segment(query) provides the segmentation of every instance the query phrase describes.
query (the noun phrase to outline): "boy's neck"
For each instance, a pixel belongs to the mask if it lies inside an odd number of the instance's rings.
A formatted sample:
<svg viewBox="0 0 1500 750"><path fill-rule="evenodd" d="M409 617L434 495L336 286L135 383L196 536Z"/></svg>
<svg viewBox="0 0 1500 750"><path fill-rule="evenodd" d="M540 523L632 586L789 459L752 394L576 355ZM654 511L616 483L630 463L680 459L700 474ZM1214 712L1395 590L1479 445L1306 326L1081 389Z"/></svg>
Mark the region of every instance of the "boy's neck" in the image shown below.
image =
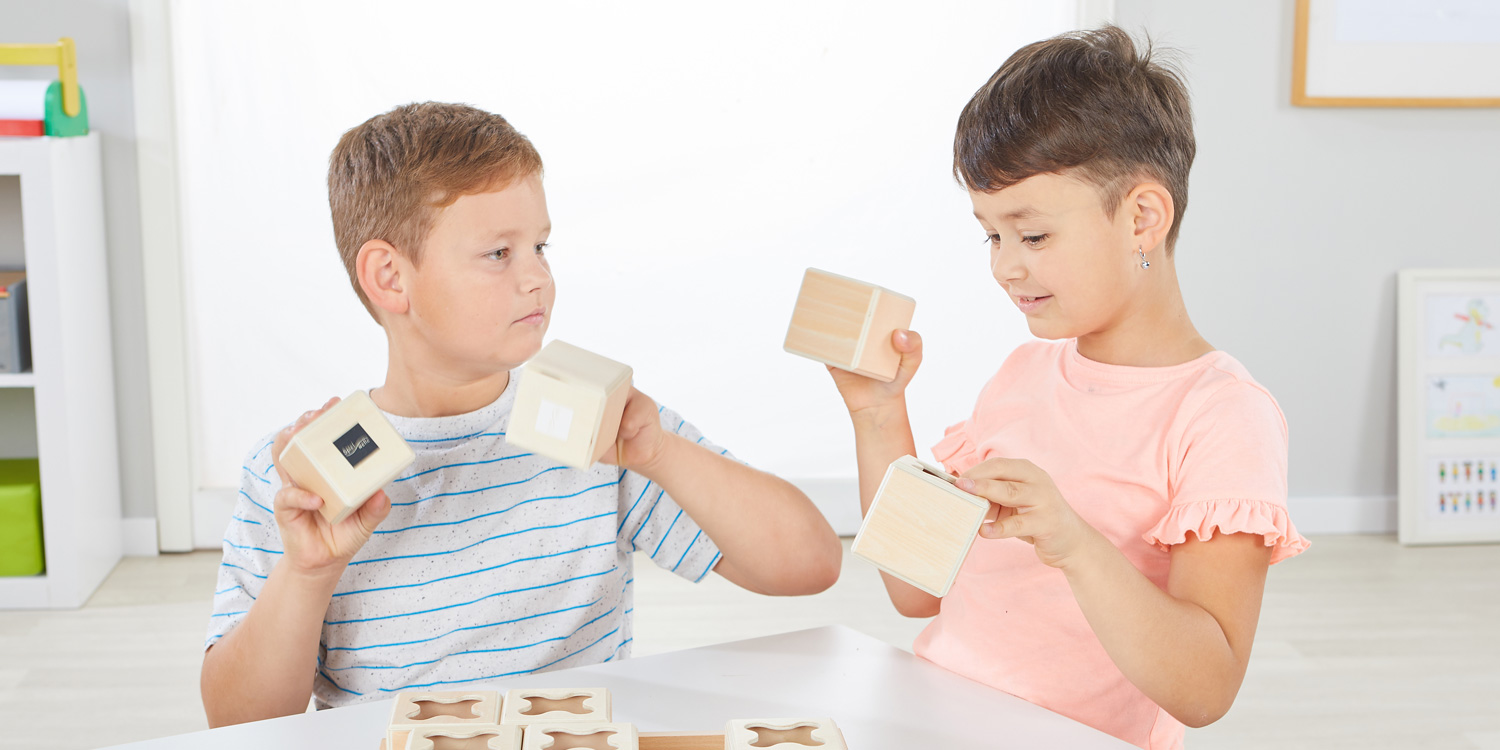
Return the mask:
<svg viewBox="0 0 1500 750"><path fill-rule="evenodd" d="M507 370L476 379L458 378L436 368L413 367L398 357L393 349L384 384L370 392L370 396L379 408L388 413L408 418L429 418L453 416L476 411L494 402L509 385L511 373Z"/></svg>
<svg viewBox="0 0 1500 750"><path fill-rule="evenodd" d="M1214 347L1201 336L1189 318L1171 258L1165 258L1160 262L1153 262L1149 273L1161 272L1141 291L1138 303L1134 305L1115 323L1107 328L1078 337L1078 353L1085 358L1105 364L1140 367L1166 367L1186 363L1213 351Z"/></svg>

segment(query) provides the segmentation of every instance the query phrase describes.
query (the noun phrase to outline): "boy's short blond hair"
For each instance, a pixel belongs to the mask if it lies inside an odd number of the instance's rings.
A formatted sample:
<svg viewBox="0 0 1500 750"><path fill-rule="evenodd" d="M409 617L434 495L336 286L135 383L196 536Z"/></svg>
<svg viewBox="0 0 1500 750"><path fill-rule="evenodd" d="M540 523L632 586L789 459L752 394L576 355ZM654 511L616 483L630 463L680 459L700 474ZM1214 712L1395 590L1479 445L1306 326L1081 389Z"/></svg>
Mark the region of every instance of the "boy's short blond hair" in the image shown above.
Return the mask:
<svg viewBox="0 0 1500 750"><path fill-rule="evenodd" d="M1116 26L1073 32L1025 46L1013 54L967 104L960 115L954 147L954 172L960 183L972 190L991 193L1041 173L1069 173L1098 187L1106 213L1112 217L1121 200L1144 178L1162 183L1172 195L1175 212L1166 240L1167 253L1173 250L1187 205L1189 172L1196 152L1188 90L1179 71L1155 58L1149 43L1139 52L1130 36Z"/></svg>
<svg viewBox="0 0 1500 750"><path fill-rule="evenodd" d="M517 180L542 172L542 160L532 144L502 117L467 105L432 102L407 104L373 117L344 134L331 154L328 175L329 201L336 245L357 296L374 317L374 310L357 280L355 264L359 250L368 240L386 240L415 265L420 265L422 249L438 211L465 195L499 190Z"/></svg>

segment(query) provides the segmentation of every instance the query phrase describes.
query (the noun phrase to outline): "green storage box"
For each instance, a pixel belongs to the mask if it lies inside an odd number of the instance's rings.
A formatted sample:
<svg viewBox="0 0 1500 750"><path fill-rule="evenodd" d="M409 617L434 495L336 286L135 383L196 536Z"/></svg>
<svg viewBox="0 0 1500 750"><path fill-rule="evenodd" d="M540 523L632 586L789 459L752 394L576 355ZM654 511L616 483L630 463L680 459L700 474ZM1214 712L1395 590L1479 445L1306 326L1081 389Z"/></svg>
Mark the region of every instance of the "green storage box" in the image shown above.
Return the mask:
<svg viewBox="0 0 1500 750"><path fill-rule="evenodd" d="M0 576L28 576L42 574L45 569L41 516L39 463L36 459L0 459Z"/></svg>

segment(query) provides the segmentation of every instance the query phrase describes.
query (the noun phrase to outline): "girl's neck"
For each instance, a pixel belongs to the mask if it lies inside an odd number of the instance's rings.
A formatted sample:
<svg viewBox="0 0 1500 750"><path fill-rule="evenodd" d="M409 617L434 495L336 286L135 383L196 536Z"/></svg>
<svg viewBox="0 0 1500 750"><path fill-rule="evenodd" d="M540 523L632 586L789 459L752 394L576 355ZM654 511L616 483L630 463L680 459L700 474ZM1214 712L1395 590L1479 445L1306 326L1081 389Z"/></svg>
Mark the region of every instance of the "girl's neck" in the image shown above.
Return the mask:
<svg viewBox="0 0 1500 750"><path fill-rule="evenodd" d="M1191 361L1215 350L1198 332L1189 318L1176 276L1174 266L1168 258L1155 264L1146 272L1155 273L1160 267L1160 274L1139 291L1137 304L1130 305L1111 325L1078 337L1078 353L1085 358L1105 364L1140 367L1167 367Z"/></svg>

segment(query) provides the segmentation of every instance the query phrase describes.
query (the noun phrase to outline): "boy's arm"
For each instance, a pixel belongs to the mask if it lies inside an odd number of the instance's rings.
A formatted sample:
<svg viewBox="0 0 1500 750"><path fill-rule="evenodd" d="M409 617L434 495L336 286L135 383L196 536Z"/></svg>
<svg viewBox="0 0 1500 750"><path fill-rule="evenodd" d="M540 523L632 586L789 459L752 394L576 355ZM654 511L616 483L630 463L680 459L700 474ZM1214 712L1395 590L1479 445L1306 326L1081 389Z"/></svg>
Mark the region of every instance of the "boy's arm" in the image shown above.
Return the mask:
<svg viewBox="0 0 1500 750"><path fill-rule="evenodd" d="M745 465L662 428L657 407L647 395L633 388L619 430L621 465L659 485L718 546L721 556L714 569L721 575L745 589L768 595L806 595L826 590L838 578L842 549L830 525L807 496L787 481Z"/></svg>
<svg viewBox="0 0 1500 750"><path fill-rule="evenodd" d="M313 689L323 620L335 588L348 563L390 511L390 502L382 490L336 526L330 526L318 511L322 498L296 486L278 465L281 486L274 499L273 513L284 549L252 605L237 626L206 652L201 677L202 699L211 728L304 712ZM319 410L306 413L294 424L280 432L272 445L273 459L279 455L294 434L337 402L336 398Z"/></svg>

